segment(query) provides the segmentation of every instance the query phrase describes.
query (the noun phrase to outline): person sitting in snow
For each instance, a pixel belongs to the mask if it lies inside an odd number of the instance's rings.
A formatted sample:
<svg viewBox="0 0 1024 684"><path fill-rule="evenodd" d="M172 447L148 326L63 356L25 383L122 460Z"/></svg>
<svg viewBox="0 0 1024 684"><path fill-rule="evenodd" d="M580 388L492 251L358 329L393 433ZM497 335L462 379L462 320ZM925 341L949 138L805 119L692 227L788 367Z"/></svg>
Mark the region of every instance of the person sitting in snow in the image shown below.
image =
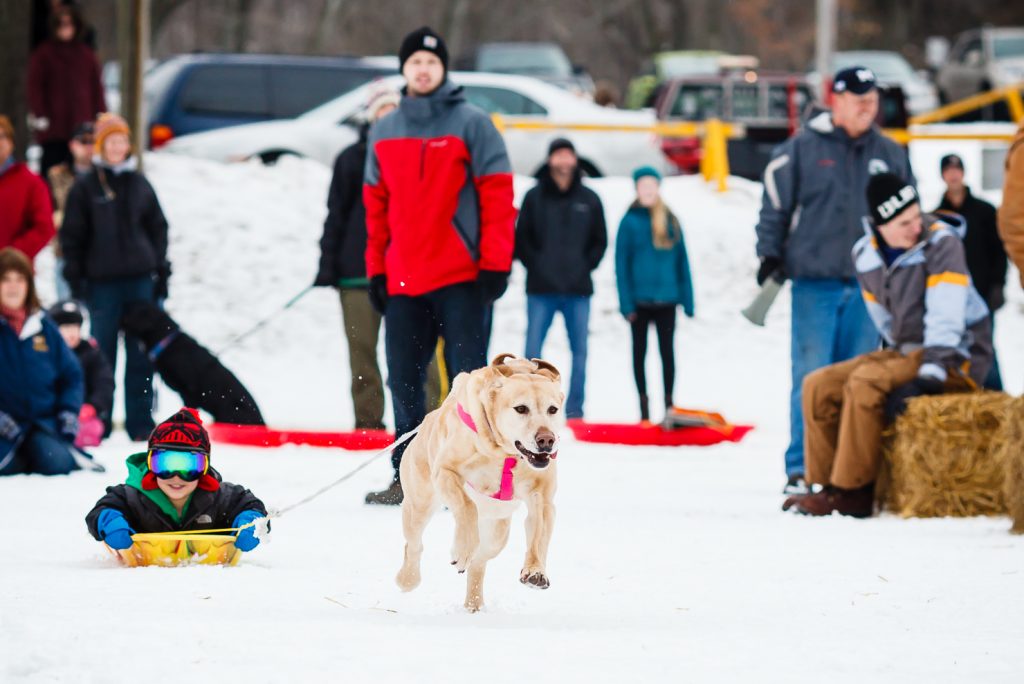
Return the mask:
<svg viewBox="0 0 1024 684"><path fill-rule="evenodd" d="M58 327L61 335L68 346L74 353L82 369L85 383L85 400L79 412L79 429L74 443L81 448L99 445L105 431L109 430L114 396L114 382L113 371L94 339L82 337L84 314L80 304L73 300L63 300L49 309L49 317Z"/></svg>
<svg viewBox="0 0 1024 684"><path fill-rule="evenodd" d="M24 253L14 248L0 248L0 476L26 474L59 475L80 469L88 459L80 461L72 446L78 430L78 417L83 395L82 371L55 326L43 314L37 294L31 261Z"/></svg>
<svg viewBox="0 0 1024 684"><path fill-rule="evenodd" d="M252 551L259 543L254 525L245 526L268 515L264 504L247 489L240 485L222 481L220 474L210 466L210 440L195 409L183 408L154 429L149 439L147 452L132 454L126 461L129 474L126 483L109 488L85 519L92 537L117 550L130 548L133 543L131 535L138 533L244 528L237 533L235 547L244 552Z"/></svg>
<svg viewBox="0 0 1024 684"><path fill-rule="evenodd" d="M817 516L839 514L867 518L873 513L874 487L881 460L881 436L886 421L900 412L908 398L919 395L974 390L983 384L993 359L991 324L987 306L971 282L962 241L966 221L957 215L922 216L915 186L892 174L878 174L870 179L867 190L871 217L865 220L869 229L852 250L855 270L869 314L885 341L885 348L813 372L803 382L803 413L805 424L805 467L809 482L823 487L819 492L787 498L782 509Z"/></svg>

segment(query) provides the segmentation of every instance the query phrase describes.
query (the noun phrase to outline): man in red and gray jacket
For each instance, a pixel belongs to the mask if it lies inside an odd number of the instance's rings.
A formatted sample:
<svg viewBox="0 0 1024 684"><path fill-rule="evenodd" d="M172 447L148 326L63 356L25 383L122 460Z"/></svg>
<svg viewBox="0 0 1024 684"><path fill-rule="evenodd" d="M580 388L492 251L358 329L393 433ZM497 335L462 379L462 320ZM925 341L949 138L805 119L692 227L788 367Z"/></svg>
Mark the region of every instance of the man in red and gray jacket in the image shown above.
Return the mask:
<svg viewBox="0 0 1024 684"><path fill-rule="evenodd" d="M367 230L366 264L372 303L386 318L386 354L398 436L416 428L425 416L424 378L439 336L444 338L449 377L486 365L485 321L489 307L505 291L512 262L514 239L513 179L505 145L487 114L466 102L461 88L447 79L448 51L441 37L426 27L405 36L399 52L400 67L407 84L398 110L377 121L370 134L364 184ZM367 494L366 503L400 504L403 497L398 474L404 444L393 451L394 481L385 491Z"/></svg>

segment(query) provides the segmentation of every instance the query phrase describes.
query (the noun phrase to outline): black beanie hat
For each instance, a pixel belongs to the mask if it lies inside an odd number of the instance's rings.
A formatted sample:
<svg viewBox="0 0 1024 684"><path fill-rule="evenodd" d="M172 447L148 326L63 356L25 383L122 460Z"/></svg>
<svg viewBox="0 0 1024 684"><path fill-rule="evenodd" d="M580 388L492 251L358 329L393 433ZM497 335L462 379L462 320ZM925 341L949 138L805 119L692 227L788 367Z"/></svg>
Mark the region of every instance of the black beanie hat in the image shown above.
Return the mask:
<svg viewBox="0 0 1024 684"><path fill-rule="evenodd" d="M572 142L565 138L559 138L552 140L548 149L548 155L549 157L558 150L567 149L571 151L575 154L575 148Z"/></svg>
<svg viewBox="0 0 1024 684"><path fill-rule="evenodd" d="M919 201L918 195L913 185L896 175L888 173L881 173L871 177L867 187L867 200L872 220L876 226L890 222L905 210Z"/></svg>
<svg viewBox="0 0 1024 684"><path fill-rule="evenodd" d="M433 53L439 58L446 72L447 71L449 58L448 51L444 41L441 36L428 27L423 27L408 34L403 40L399 52L399 71L402 71L406 62L415 52L423 50Z"/></svg>
<svg viewBox="0 0 1024 684"><path fill-rule="evenodd" d="M55 324L59 325L75 325L82 326L84 323L84 316L82 308L80 304L73 300L64 300L55 304L49 309L48 314Z"/></svg>

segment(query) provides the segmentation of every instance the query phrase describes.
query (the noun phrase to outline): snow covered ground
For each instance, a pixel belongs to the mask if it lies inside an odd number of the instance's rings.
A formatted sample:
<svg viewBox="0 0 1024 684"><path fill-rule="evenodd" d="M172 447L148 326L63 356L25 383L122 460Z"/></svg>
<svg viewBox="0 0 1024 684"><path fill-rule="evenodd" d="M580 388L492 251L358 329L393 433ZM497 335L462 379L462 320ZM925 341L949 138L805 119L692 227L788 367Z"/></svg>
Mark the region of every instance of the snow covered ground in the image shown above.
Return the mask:
<svg viewBox="0 0 1024 684"><path fill-rule="evenodd" d="M741 444L701 449L624 448L567 442L561 451L558 519L549 559L551 590L531 592L517 582L525 546L521 525L514 526L509 548L489 566L484 613L467 616L461 607L465 581L447 563L453 521L441 512L427 531L423 585L402 595L392 582L403 551L399 511L362 506L363 493L387 482L390 467L382 459L351 481L274 522L274 535L235 568L122 569L86 533L83 517L107 485L124 480L123 458L135 449L120 432L95 453L109 472L58 478L0 478L0 681L122 682L535 681L853 682L1020 681L1024 668L1024 539L1008 535L1007 519L903 520L898 518L809 520L779 513L783 453L788 435L788 304L782 296L765 329L754 328L737 314L754 294L753 227L760 201L758 185L735 180L726 194L715 194L693 177L667 180L665 196L684 222L697 291L697 319L679 321L677 403L719 410L732 420L758 426ZM214 350L301 291L314 276L329 172L315 163L286 159L273 168L244 164L230 166L152 154L146 164L172 225L171 255L175 269L168 308L190 333ZM256 396L269 421L280 426L338 428L352 425L340 312L333 290L315 290L256 336L221 356ZM263 450L216 445L212 459L228 479L248 485L273 508L290 504L350 470L367 455L304 447ZM591 419L631 420L639 417L629 364L629 330L617 311L612 258L606 258L597 273L587 403ZM1015 394L1024 379L1024 295L1013 285L996 327L1004 377ZM523 273L517 269L508 294L498 303L492 352L522 352L525 327ZM612 234L633 193L627 179L604 179L591 184L603 197ZM568 368L569 352L560 320L553 330L544 356ZM159 418L178 408L172 391L161 389ZM44 254L38 265L47 297L52 260ZM659 366L652 352L648 367L657 406Z"/></svg>

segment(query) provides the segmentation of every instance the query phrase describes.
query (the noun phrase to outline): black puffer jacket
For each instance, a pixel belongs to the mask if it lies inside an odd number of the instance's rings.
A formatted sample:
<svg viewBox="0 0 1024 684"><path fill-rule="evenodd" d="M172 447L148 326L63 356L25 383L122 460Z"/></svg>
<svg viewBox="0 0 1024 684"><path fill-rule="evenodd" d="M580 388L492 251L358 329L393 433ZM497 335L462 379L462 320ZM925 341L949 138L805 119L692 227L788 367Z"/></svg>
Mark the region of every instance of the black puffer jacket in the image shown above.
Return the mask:
<svg viewBox="0 0 1024 684"><path fill-rule="evenodd" d="M99 349L95 341L88 339L83 339L73 351L82 368L85 380L85 394L84 403L92 405L95 409L98 415L105 423L110 421L115 387L115 383L112 370L109 363Z"/></svg>
<svg viewBox="0 0 1024 684"><path fill-rule="evenodd" d="M127 163L118 170L98 166L76 181L68 195L64 220L60 233L60 242L65 260L64 277L78 295L86 282L147 275L160 276L168 271L167 259L168 225L154 190L145 177Z"/></svg>
<svg viewBox="0 0 1024 684"><path fill-rule="evenodd" d="M190 530L230 529L236 517L244 511L255 510L266 516L267 512L263 503L244 486L222 481L216 491L196 489L189 502L180 523L175 522L146 492L132 484L122 484L107 488L106 493L85 518L89 532L97 541L103 541L98 529L98 519L102 510L108 508L122 512L134 533L164 532ZM208 473L220 482L221 477L212 467ZM134 481L130 474L129 483Z"/></svg>
<svg viewBox="0 0 1024 684"><path fill-rule="evenodd" d="M963 240L969 272L975 288L993 312L1002 305L1008 265L1007 255L1003 243L998 234L996 209L990 204L976 197L968 190L962 205L956 207L945 194L937 210L951 211L960 215L967 221L966 234Z"/></svg>
<svg viewBox="0 0 1024 684"><path fill-rule="evenodd" d="M524 196L516 227L515 255L527 269L527 294L593 295L592 272L599 264L607 248L607 231L602 204L597 194L583 185L578 171L567 191L563 192L552 178L549 169L545 165L538 176L538 184Z"/></svg>
<svg viewBox="0 0 1024 684"><path fill-rule="evenodd" d="M340 281L350 281L343 285L357 285L366 278L365 256L367 237L365 208L362 197L362 189L367 150L366 128L363 128L359 141L342 151L336 159L327 201L328 211L320 244L321 254L317 283L323 285L338 285Z"/></svg>

